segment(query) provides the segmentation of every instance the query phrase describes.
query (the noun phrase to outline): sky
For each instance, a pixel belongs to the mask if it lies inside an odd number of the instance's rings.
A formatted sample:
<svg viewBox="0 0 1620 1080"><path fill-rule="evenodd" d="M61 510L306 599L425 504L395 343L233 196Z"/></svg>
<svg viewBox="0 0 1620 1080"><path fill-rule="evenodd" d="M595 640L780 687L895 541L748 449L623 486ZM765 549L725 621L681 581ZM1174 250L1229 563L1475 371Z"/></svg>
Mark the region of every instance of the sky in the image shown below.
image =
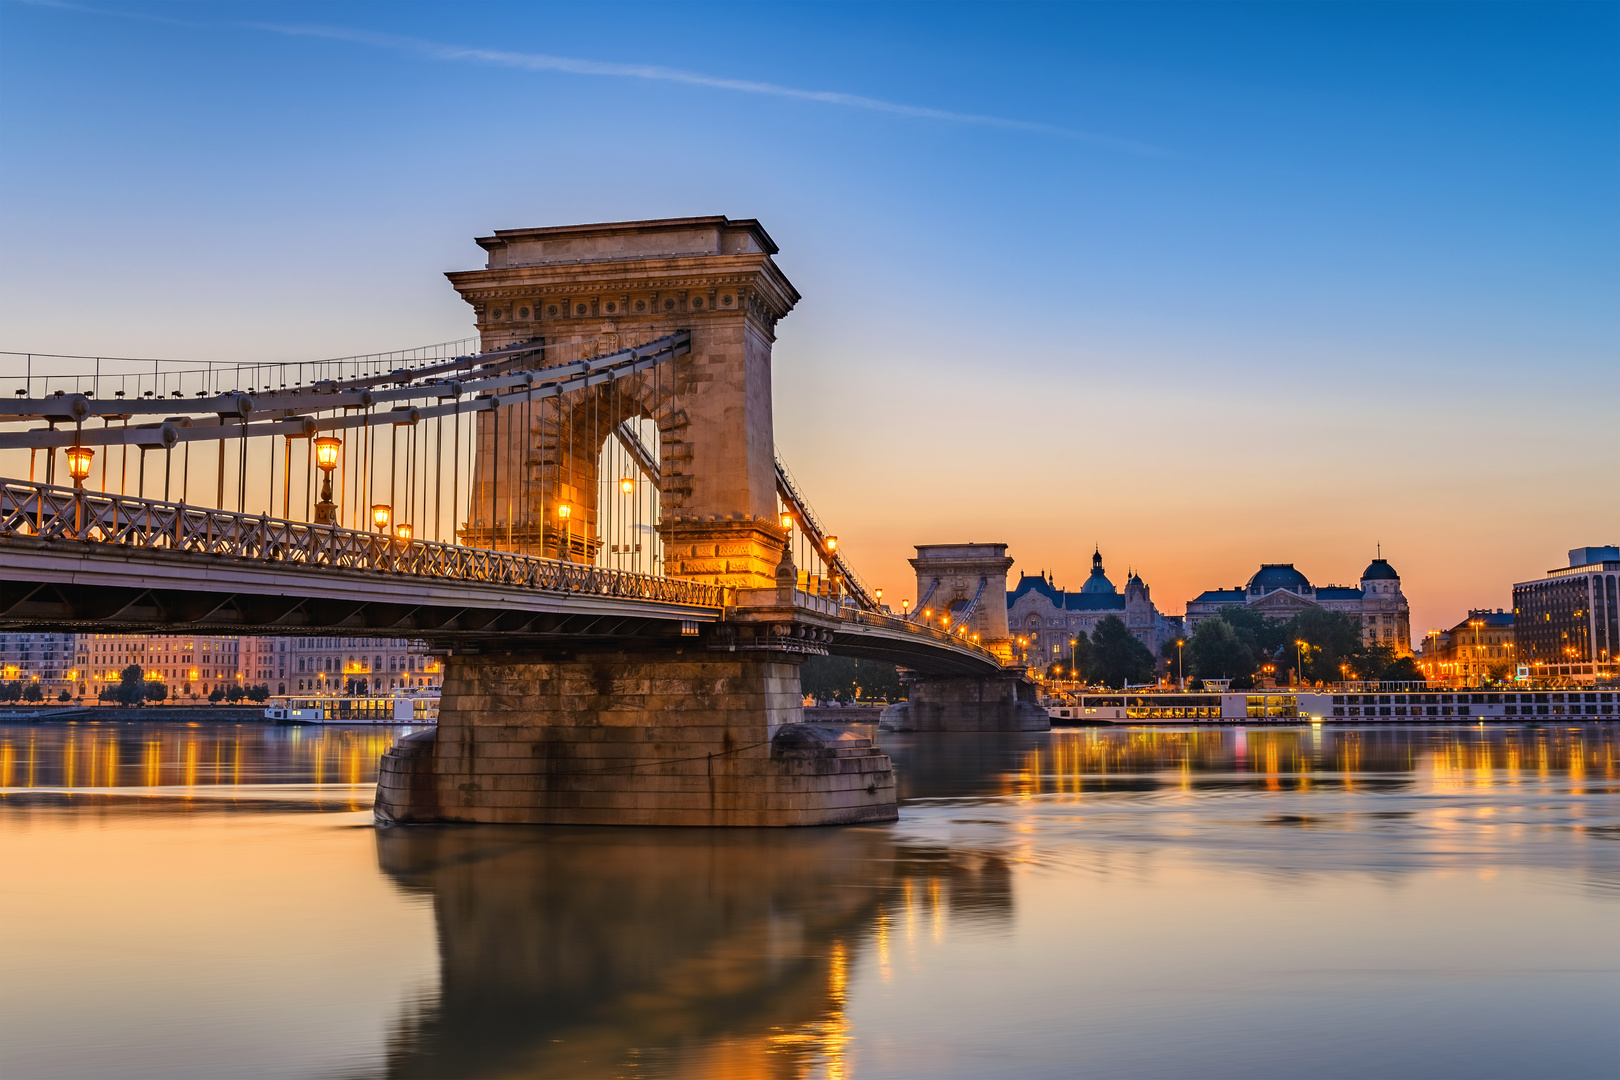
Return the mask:
<svg viewBox="0 0 1620 1080"><path fill-rule="evenodd" d="M473 320L442 274L483 265L473 237L501 228L715 214L761 219L803 301L779 327L775 365L777 447L861 574L893 599L911 593L913 544L1005 541L1018 568L1078 588L1097 544L1116 584L1135 569L1170 614L1203 590L1245 582L1261 562L1293 562L1316 584L1353 583L1379 546L1402 576L1416 633L1458 622L1470 607L1510 607L1512 585L1564 564L1566 548L1620 541L1620 5L940 5L100 4L0 2L0 350L237 360L313 359L466 338Z"/></svg>

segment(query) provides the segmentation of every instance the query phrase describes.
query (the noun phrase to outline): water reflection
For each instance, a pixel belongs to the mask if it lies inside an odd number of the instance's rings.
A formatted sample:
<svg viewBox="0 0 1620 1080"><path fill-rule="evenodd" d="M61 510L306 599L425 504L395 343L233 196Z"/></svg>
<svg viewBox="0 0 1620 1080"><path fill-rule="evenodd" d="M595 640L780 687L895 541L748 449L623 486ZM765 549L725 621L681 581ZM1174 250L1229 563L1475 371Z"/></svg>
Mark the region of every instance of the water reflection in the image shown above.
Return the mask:
<svg viewBox="0 0 1620 1080"><path fill-rule="evenodd" d="M936 849L898 846L880 829L774 831L529 829L474 827L381 830L376 841L380 866L401 887L431 898L438 926L442 972L440 994L402 1017L390 1048L387 1075L398 1077L636 1075L643 1071L677 1077L845 1075L850 971L865 950L883 971L895 950L925 933L939 939L949 918L1002 919L1011 908L1011 881L1005 861Z"/></svg>
<svg viewBox="0 0 1620 1080"><path fill-rule="evenodd" d="M1402 790L1412 788L1511 785L1563 773L1575 781L1577 795L1585 778L1600 779L1607 788L1617 780L1616 724L1557 727L1499 726L1346 728L1319 725L1296 728L1081 728L1026 735L882 736L883 748L894 758L901 799L1008 797L1158 790L1166 787L1306 791Z"/></svg>
<svg viewBox="0 0 1620 1080"><path fill-rule="evenodd" d="M1084 729L1037 734L885 737L905 800L899 823L879 827L756 831L490 827L373 829L368 815L285 813L290 790L324 810L368 807L376 756L403 729L81 724L0 727L0 911L0 1073L36 1076L216 1076L221 1062L253 1062L278 1075L636 1077L1298 1076L1300 1060L1329 1075L1596 1075L1613 1062L1620 895L1620 724L1569 727Z"/></svg>
<svg viewBox="0 0 1620 1080"><path fill-rule="evenodd" d="M0 726L0 800L30 789L72 790L235 786L264 784L367 785L375 783L379 756L412 727L344 727L250 724L107 722Z"/></svg>

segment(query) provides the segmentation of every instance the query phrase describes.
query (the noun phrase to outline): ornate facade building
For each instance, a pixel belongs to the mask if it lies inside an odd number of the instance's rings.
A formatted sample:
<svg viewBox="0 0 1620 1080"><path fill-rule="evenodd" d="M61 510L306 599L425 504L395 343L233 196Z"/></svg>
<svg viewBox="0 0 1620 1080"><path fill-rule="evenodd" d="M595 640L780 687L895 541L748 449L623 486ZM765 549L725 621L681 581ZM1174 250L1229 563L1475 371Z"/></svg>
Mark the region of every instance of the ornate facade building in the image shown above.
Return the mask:
<svg viewBox="0 0 1620 1080"><path fill-rule="evenodd" d="M1031 661L1045 664L1070 653L1069 641L1082 633L1090 635L1100 620L1111 615L1122 618L1130 632L1158 658L1166 642L1174 641L1182 631L1180 619L1160 614L1151 600L1150 589L1137 574L1131 572L1122 595L1106 575L1100 551L1094 552L1090 576L1077 592L1057 588L1048 574L1021 575L1015 587L1006 593L1007 619L1010 632L1029 641L1026 650Z"/></svg>
<svg viewBox="0 0 1620 1080"><path fill-rule="evenodd" d="M1245 586L1207 591L1188 602L1185 617L1187 633L1192 633L1198 622L1217 615L1230 605L1240 605L1277 621L1287 621L1311 606L1351 615L1362 623L1363 642L1393 645L1398 656L1412 653L1409 605L1401 590L1400 576L1382 557L1374 559L1362 573L1360 586L1315 586L1292 564L1263 564Z"/></svg>
<svg viewBox="0 0 1620 1080"><path fill-rule="evenodd" d="M1493 611L1489 609L1470 609L1467 618L1446 630L1430 630L1416 659L1427 679L1434 682L1448 682L1460 685L1477 685L1494 670L1512 672L1515 661L1514 615L1499 608Z"/></svg>

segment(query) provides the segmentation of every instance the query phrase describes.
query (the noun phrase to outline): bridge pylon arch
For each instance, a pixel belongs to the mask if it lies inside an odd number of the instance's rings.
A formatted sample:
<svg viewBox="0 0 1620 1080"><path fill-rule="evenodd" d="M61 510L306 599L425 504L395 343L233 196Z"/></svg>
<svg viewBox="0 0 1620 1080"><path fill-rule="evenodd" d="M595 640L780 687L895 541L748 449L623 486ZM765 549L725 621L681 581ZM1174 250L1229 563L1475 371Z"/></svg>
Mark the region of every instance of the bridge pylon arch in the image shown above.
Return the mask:
<svg viewBox="0 0 1620 1080"><path fill-rule="evenodd" d="M477 240L487 253L486 268L446 275L471 307L485 350L537 339L546 343L547 364L564 364L684 331L690 334L689 352L620 386L582 388L548 403L517 440L490 414L481 415L468 538L501 546L507 532L549 552L557 549L555 507L581 507L587 520L572 527L587 538L570 547L576 558L593 541L596 452L619 421L631 415L651 417L657 425L663 573L736 588L771 588L787 537L777 521L771 367L776 324L794 308L801 296L771 258L779 249L758 221L712 216L496 231Z"/></svg>

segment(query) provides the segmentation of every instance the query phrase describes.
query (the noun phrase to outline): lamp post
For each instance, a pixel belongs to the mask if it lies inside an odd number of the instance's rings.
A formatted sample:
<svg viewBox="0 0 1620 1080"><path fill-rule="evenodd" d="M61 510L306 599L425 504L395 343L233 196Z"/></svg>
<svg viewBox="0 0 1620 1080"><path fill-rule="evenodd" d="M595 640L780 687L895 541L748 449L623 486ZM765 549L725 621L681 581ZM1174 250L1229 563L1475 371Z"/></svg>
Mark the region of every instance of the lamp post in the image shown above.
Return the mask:
<svg viewBox="0 0 1620 1080"><path fill-rule="evenodd" d="M565 561L571 561L571 505L564 503L557 506L557 514L563 531L559 537L559 558Z"/></svg>
<svg viewBox="0 0 1620 1080"><path fill-rule="evenodd" d="M337 508L332 499L332 472L338 464L342 443L338 438L328 436L315 439L314 444L316 463L323 473L323 481L319 500L314 507L315 523L331 526L337 526Z"/></svg>
<svg viewBox="0 0 1620 1080"><path fill-rule="evenodd" d="M1178 686L1182 692L1185 692L1186 685L1184 678L1182 651L1185 643L1184 639L1178 638L1176 642L1178 663Z"/></svg>
<svg viewBox="0 0 1620 1080"><path fill-rule="evenodd" d="M909 621L909 599L902 599L903 613L903 617Z"/></svg>
<svg viewBox="0 0 1620 1080"><path fill-rule="evenodd" d="M83 484L89 473L94 454L94 449L75 444L66 451L70 475L74 481L75 493L75 537L81 537L83 532Z"/></svg>
<svg viewBox="0 0 1620 1080"><path fill-rule="evenodd" d="M1300 685L1304 685L1304 674L1303 667L1308 647L1308 643L1300 639L1296 639L1296 649L1298 657L1298 662L1296 668L1296 684Z"/></svg>

